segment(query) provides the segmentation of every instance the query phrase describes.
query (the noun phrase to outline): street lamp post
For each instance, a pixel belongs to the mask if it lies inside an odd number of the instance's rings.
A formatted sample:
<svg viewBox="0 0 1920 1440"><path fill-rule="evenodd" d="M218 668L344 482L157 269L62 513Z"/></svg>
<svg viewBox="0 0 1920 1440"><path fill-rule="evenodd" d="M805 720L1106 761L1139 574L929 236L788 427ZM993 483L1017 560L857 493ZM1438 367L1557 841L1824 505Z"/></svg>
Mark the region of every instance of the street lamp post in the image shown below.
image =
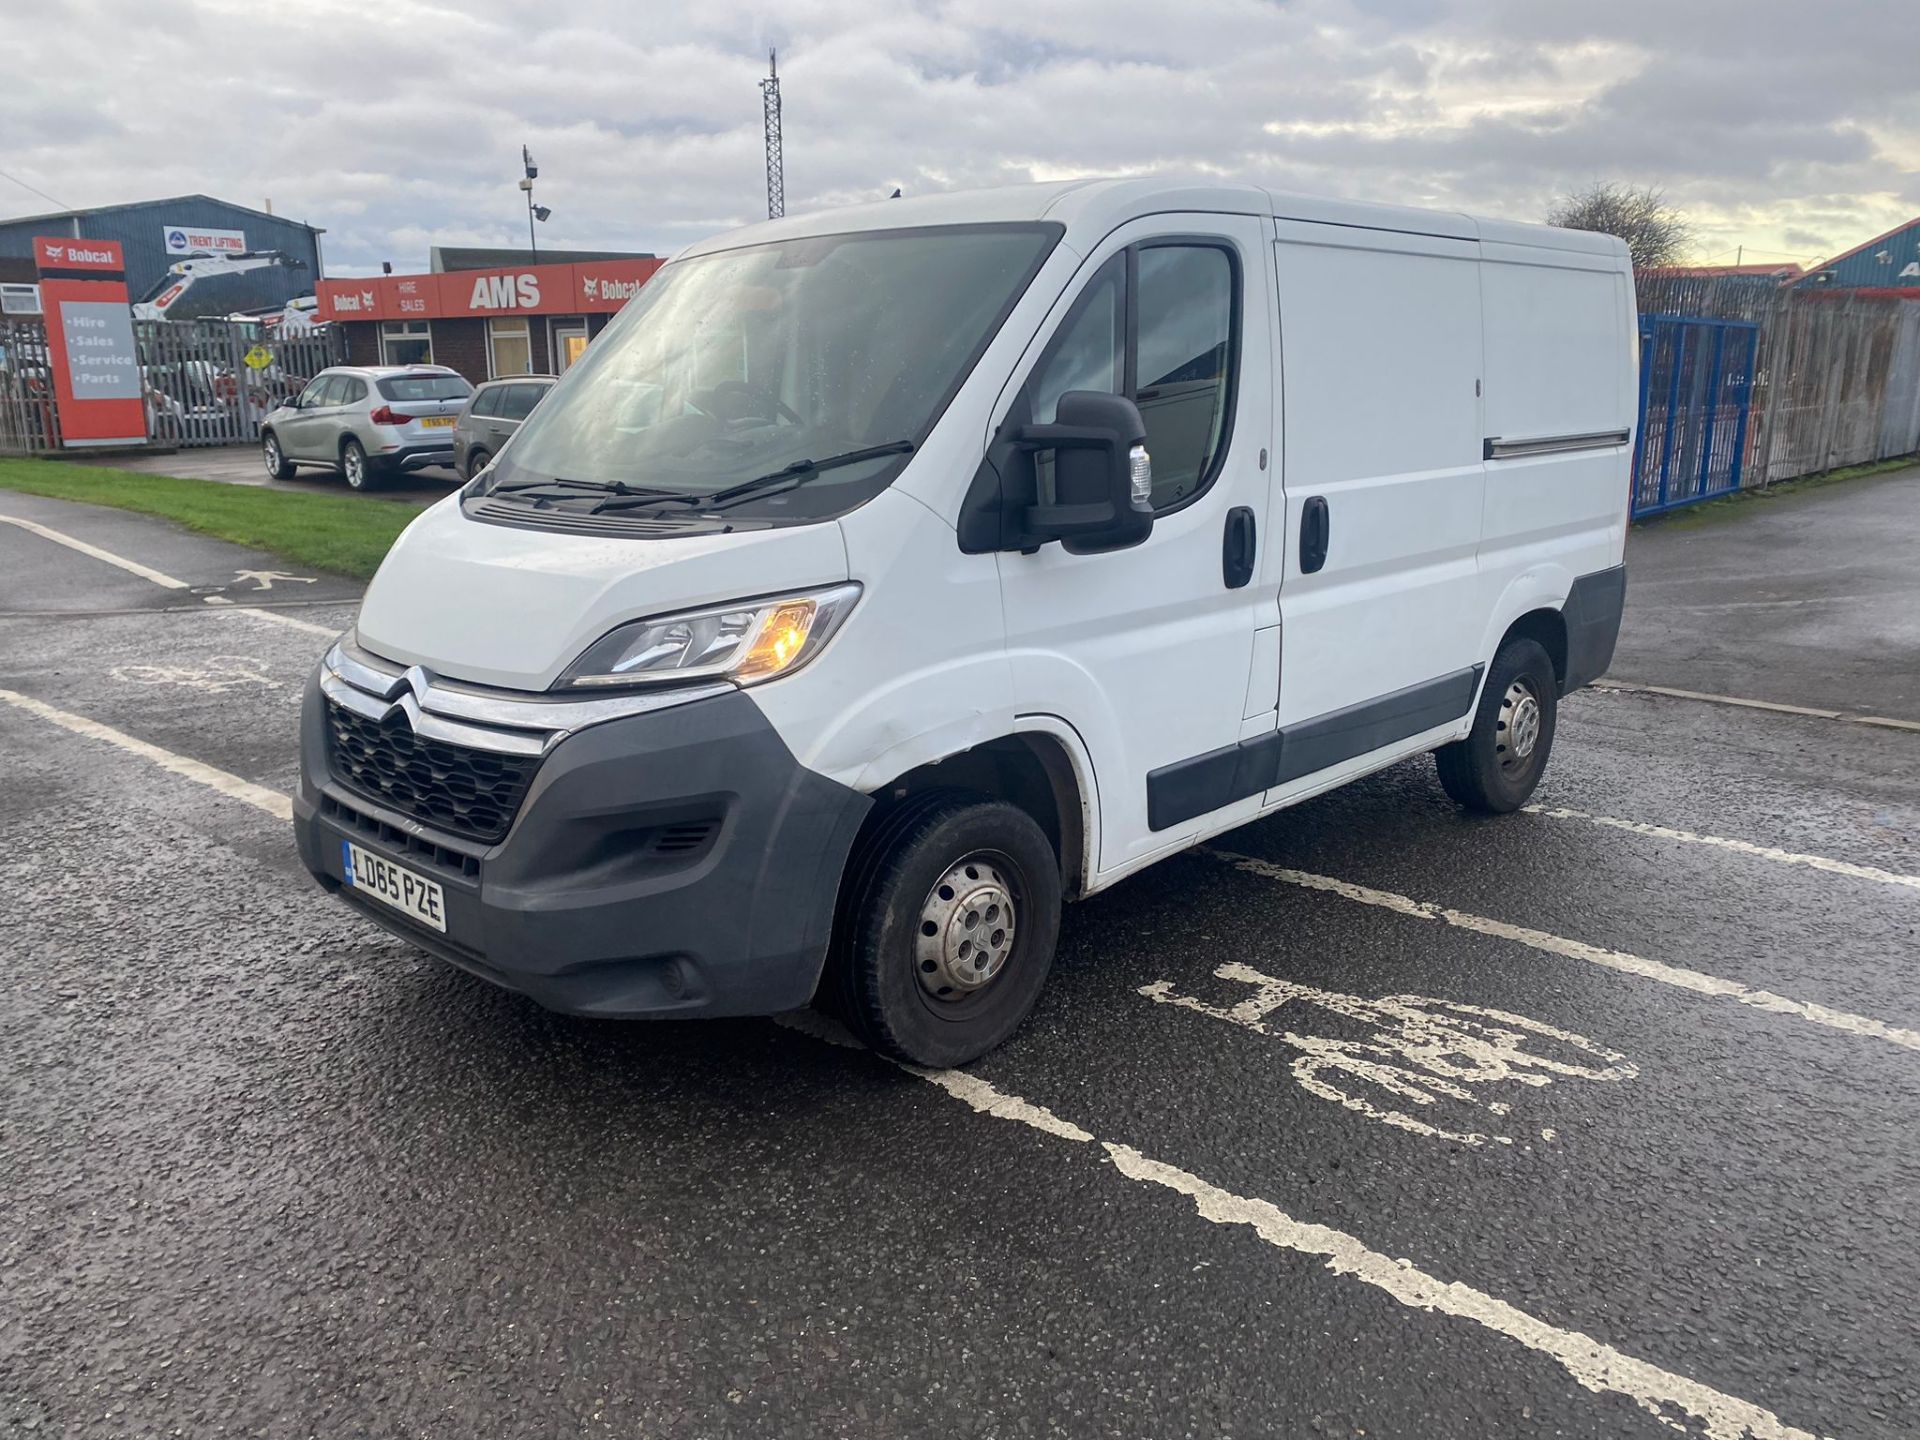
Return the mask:
<svg viewBox="0 0 1920 1440"><path fill-rule="evenodd" d="M533 185L538 176L538 168L532 161L529 148L523 144L523 159L524 177L518 182L520 190L526 195L528 214L530 260L537 264L537 243L535 231L535 221L545 222L552 213L548 207L536 205L533 198Z"/></svg>

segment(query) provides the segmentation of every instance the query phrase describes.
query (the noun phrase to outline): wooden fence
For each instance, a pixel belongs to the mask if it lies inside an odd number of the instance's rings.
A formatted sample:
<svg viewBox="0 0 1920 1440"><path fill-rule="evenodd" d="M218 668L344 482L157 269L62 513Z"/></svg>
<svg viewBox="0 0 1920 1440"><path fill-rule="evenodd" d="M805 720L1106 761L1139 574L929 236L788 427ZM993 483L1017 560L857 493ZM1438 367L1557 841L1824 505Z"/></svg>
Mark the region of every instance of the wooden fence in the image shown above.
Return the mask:
<svg viewBox="0 0 1920 1440"><path fill-rule="evenodd" d="M1641 313L1750 320L1760 325L1742 486L1760 488L1774 481L1920 452L1920 301L1787 290L1763 278L1641 275L1635 280Z"/></svg>

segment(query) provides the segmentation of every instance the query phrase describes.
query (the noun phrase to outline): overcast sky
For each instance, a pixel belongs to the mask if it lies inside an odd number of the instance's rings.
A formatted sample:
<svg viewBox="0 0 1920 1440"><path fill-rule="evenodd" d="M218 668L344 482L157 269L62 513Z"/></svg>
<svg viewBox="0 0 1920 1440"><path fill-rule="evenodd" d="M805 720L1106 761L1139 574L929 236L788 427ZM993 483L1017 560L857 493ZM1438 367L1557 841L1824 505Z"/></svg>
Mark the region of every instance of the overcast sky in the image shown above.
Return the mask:
<svg viewBox="0 0 1920 1440"><path fill-rule="evenodd" d="M1555 193L1600 178L1661 185L1697 224L1699 258L1811 258L1840 252L1920 212L1920 4L1912 0L1296 0L922 0L799 0L774 6L719 0L54 0L10 0L0 56L0 168L74 207L200 191L319 224L330 272L423 268L432 243L522 243L526 221L516 183L523 140L541 167L538 198L554 210L543 244L670 251L699 236L765 215L760 96L768 45L780 47L789 213L886 195L1087 174L1200 170L1296 190L1538 219ZM0 179L0 218L54 208L17 184Z"/></svg>

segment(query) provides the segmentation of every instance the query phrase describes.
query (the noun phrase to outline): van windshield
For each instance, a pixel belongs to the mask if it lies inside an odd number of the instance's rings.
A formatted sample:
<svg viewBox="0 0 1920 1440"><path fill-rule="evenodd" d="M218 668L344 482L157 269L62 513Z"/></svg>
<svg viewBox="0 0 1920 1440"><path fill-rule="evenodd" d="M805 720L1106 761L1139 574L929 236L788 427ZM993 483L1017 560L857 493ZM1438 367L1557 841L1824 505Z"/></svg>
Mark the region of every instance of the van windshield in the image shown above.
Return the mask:
<svg viewBox="0 0 1920 1440"><path fill-rule="evenodd" d="M1060 234L1059 226L1026 224L867 232L775 242L678 261L663 268L593 343L521 429L490 474L488 490L571 511L603 500L594 490L666 492L676 509L726 490L729 514L798 519L842 513L885 487L924 438ZM750 483L789 469L805 482L761 488ZM646 497L628 495L623 508L645 507Z"/></svg>

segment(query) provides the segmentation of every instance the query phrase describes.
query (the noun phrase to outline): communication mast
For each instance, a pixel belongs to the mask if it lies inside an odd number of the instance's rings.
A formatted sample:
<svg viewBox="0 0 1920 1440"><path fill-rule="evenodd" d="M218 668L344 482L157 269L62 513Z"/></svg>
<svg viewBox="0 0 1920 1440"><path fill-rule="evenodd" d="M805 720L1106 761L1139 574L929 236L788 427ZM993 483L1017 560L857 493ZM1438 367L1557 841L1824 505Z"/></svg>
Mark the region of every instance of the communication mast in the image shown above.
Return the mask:
<svg viewBox="0 0 1920 1440"><path fill-rule="evenodd" d="M759 83L763 93L765 150L768 218L773 219L784 216L783 152L781 122L781 103L776 52L770 49L769 58L770 74Z"/></svg>

